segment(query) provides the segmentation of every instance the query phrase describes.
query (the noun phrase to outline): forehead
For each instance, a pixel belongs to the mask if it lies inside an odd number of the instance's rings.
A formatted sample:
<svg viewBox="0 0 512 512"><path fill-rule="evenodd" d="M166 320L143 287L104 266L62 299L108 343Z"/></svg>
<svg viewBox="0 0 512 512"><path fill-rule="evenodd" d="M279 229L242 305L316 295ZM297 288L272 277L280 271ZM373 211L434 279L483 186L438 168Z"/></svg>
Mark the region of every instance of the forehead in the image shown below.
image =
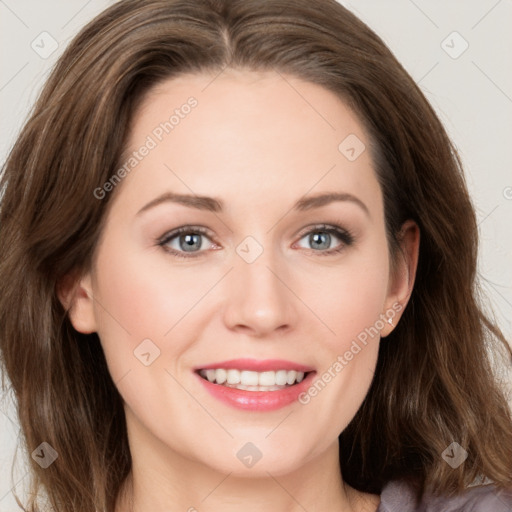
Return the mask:
<svg viewBox="0 0 512 512"><path fill-rule="evenodd" d="M310 191L315 193L333 189L357 194L371 203L380 192L368 149L370 142L358 118L340 98L325 88L292 76L270 71L261 72L231 70L218 74L191 74L169 79L150 90L134 115L124 160L145 145L152 148L136 164L127 179L131 192L146 198L166 187L174 191L230 198L241 198L262 199L280 198L284 201L294 200Z"/></svg>

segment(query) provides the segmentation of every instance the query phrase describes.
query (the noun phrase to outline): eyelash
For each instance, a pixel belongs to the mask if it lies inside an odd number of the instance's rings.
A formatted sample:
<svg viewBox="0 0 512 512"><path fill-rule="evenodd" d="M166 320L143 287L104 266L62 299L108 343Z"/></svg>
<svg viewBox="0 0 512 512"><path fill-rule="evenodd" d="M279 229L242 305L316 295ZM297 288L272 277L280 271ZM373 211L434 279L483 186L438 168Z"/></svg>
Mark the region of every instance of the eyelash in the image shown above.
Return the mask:
<svg viewBox="0 0 512 512"><path fill-rule="evenodd" d="M320 256L329 256L341 253L346 247L352 245L354 241L354 236L350 231L335 224L319 224L314 226L307 231L301 234L300 239L306 236L316 232L326 233L338 237L342 242L341 246L335 249L325 250L317 250L311 249L309 250ZM156 240L158 246L161 246L165 251L178 258L185 259L195 258L201 255L204 251L200 251L189 253L172 249L166 246L170 241L182 234L199 234L211 238L208 230L199 226L183 226L165 234L160 238Z"/></svg>

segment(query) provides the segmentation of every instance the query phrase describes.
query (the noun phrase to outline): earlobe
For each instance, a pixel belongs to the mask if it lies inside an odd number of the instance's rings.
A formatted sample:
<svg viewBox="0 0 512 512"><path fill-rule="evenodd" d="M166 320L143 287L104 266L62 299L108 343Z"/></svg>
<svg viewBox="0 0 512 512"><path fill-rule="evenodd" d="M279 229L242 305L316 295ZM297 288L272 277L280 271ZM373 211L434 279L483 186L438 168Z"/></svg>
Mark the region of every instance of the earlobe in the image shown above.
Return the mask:
<svg viewBox="0 0 512 512"><path fill-rule="evenodd" d="M397 325L402 313L408 302L412 293L416 276L419 255L420 233L418 225L413 220L408 220L403 224L398 237L400 248L396 256L397 260L391 273L386 304L386 311L392 311L395 313L383 330L380 336L384 337L390 334Z"/></svg>
<svg viewBox="0 0 512 512"><path fill-rule="evenodd" d="M64 277L58 284L56 290L58 298L66 311L73 326L76 330L84 334L89 334L97 331L93 305L91 278L89 274L78 278L75 274L71 274Z"/></svg>

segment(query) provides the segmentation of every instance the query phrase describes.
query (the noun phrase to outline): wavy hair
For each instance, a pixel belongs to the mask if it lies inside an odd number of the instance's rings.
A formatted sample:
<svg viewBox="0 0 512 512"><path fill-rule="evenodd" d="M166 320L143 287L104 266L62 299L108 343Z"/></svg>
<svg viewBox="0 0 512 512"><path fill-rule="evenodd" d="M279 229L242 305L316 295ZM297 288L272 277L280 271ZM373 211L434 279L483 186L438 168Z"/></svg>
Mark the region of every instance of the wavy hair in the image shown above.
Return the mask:
<svg viewBox="0 0 512 512"><path fill-rule="evenodd" d="M39 511L38 497L44 492L54 510L70 512L114 512L119 491L132 467L122 400L109 374L98 336L75 332L56 294L57 284L68 276L78 276L89 269L113 192L100 201L92 194L118 170L135 109L153 85L183 73L222 72L226 67L287 73L329 89L354 110L370 135L373 164L383 193L387 236L390 249L395 256L402 222L412 218L420 227L421 241L416 283L399 325L380 346L375 376L364 402L347 428L340 435L340 463L344 480L360 491L378 493L390 479L407 478L416 485L419 498L427 488L438 494L455 494L484 478L501 487L512 487L512 418L505 394L493 369L491 353L501 353L510 366L512 351L501 332L482 307L477 276L478 235L475 213L466 186L460 159L436 114L416 84L377 35L348 10L333 0L120 0L86 25L68 46L54 68L3 167L0 185L0 344L2 365L15 396L24 447L29 454L45 440L60 456L45 470L29 457L32 487L24 511ZM454 440L468 451L466 462L453 470L440 456Z"/></svg>

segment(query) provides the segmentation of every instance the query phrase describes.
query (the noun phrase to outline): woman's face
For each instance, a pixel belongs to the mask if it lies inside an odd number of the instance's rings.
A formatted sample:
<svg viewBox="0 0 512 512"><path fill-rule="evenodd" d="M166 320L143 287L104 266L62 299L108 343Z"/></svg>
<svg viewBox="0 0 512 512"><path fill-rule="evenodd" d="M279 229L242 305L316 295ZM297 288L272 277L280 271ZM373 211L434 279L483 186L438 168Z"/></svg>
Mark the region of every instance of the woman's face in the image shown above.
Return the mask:
<svg viewBox="0 0 512 512"><path fill-rule="evenodd" d="M335 95L317 85L272 72L227 71L219 75L185 75L167 81L151 91L135 115L121 183L95 191L97 198L116 191L96 253L93 270L83 278L71 318L77 330L98 332L113 380L124 400L131 448L134 455L155 461L178 460L202 464L226 473L255 476L291 472L336 446L338 436L354 416L367 393L374 374L380 339L394 328L384 318L388 316L395 326L409 295L415 268L391 274L381 191L372 166L368 138L357 118ZM244 390L234 387L239 378L248 387ZM416 238L409 249L413 263Z"/></svg>

